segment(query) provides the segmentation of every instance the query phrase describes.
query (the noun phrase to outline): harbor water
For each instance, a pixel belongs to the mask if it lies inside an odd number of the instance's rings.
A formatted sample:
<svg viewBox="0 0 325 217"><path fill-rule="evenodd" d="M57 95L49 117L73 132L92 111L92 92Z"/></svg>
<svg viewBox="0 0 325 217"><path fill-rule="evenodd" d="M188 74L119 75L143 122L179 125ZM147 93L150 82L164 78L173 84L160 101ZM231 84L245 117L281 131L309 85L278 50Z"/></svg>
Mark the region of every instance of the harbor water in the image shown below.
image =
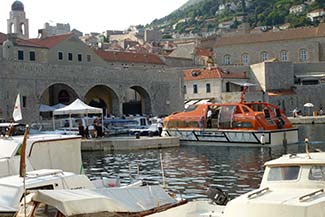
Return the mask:
<svg viewBox="0 0 325 217"><path fill-rule="evenodd" d="M92 179L104 177L119 177L121 184L126 184L130 183L139 177L148 183L162 184L165 183L168 189L185 198L197 198L206 197L205 193L208 187L218 187L225 191L232 198L256 188L258 188L264 171L263 164L267 161L278 157L286 153L300 153L305 151L304 138L308 137L313 148L317 148L325 151L325 125L322 124L318 125L297 125L299 128L299 144L283 146L279 146L272 148L217 147L204 145L200 146L182 146L178 148L164 149L159 150L155 149L149 150L109 152L83 152L82 157L86 174ZM161 169L163 166L163 174Z"/></svg>

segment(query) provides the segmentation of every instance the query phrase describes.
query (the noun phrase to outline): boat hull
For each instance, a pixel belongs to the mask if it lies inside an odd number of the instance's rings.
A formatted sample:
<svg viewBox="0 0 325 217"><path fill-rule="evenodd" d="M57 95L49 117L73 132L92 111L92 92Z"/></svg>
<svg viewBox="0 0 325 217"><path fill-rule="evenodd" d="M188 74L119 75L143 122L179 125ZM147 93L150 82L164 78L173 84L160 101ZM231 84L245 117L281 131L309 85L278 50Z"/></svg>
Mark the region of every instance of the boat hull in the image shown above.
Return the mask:
<svg viewBox="0 0 325 217"><path fill-rule="evenodd" d="M211 145L222 146L248 146L252 147L271 146L290 144L298 143L298 128L293 128L289 129L285 129L264 131L248 131L230 130L208 129L164 129L163 136L170 136L179 137L180 141L182 145L202 145L202 143Z"/></svg>

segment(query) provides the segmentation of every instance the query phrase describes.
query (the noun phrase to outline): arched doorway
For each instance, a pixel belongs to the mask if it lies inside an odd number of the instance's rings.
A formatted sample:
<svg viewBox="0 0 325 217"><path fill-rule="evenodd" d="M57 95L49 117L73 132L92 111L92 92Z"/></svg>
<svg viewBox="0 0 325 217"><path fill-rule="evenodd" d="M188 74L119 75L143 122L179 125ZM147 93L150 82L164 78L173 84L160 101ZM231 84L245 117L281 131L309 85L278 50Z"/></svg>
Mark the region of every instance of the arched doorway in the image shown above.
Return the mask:
<svg viewBox="0 0 325 217"><path fill-rule="evenodd" d="M133 114L131 115L138 114L151 114L151 102L150 97L147 91L143 88L139 86L133 86L128 89L126 95L123 105L123 114Z"/></svg>
<svg viewBox="0 0 325 217"><path fill-rule="evenodd" d="M42 93L40 100L40 104L43 104L51 106L61 103L62 104L67 105L74 101L78 96L74 90L69 86L65 84L61 83L57 83L50 86Z"/></svg>
<svg viewBox="0 0 325 217"><path fill-rule="evenodd" d="M67 105L73 102L78 96L74 90L69 86L65 84L61 83L57 83L50 86L45 90L43 92L40 98L40 104L42 104L52 106L56 105L61 104ZM40 116L44 119L49 119L51 116L51 112L40 112Z"/></svg>
<svg viewBox="0 0 325 217"><path fill-rule="evenodd" d="M106 86L102 85L97 85L89 90L86 95L85 97L85 101L88 105L100 108L104 109L103 110L103 114L107 116L110 114L117 116L119 115L119 102L117 94L110 88Z"/></svg>

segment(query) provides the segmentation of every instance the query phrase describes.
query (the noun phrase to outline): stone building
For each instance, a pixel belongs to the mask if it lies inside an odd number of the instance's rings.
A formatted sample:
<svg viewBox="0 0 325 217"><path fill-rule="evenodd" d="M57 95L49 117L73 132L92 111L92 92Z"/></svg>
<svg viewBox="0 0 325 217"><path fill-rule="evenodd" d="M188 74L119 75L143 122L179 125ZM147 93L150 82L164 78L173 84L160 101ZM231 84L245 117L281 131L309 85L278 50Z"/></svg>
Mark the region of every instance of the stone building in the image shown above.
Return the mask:
<svg viewBox="0 0 325 217"><path fill-rule="evenodd" d="M224 36L216 39L214 48L215 62L219 65L249 65L259 63L269 59L275 58L284 62L304 63L309 62L309 63L325 61L325 23L321 23L318 27L291 29L275 32L264 32L230 36Z"/></svg>
<svg viewBox="0 0 325 217"><path fill-rule="evenodd" d="M240 97L241 86L237 84L247 82L248 78L246 72L236 73L231 73L227 70L223 70L220 68L210 67L205 68L197 68L186 70L184 72L184 94L186 102L192 101L207 100L219 103L230 102L238 101Z"/></svg>
<svg viewBox="0 0 325 217"><path fill-rule="evenodd" d="M155 115L166 114L183 109L183 95L182 91L183 83L182 71L178 69L169 67L155 55L141 55L126 53L97 51L90 48L72 33L33 39L23 39L14 34L0 34L0 88L0 119L10 121L16 95L20 93L22 100L23 121L29 123L39 120L39 108L40 104L53 105L59 103L68 104L78 98L93 106L102 107L107 114L111 113L117 116L124 114L135 113L151 114Z"/></svg>

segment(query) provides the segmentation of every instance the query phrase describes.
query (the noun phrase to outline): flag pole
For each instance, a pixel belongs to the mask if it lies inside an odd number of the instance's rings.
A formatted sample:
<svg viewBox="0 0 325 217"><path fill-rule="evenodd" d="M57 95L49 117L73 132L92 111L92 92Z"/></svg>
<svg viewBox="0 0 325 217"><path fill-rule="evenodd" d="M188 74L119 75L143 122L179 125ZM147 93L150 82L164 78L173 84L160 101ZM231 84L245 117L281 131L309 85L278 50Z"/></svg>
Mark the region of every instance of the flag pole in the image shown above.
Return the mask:
<svg viewBox="0 0 325 217"><path fill-rule="evenodd" d="M24 216L26 217L26 194L27 196L26 187L26 146L28 133L29 127L30 126L26 125L24 134L23 141L21 146L20 157L20 169L19 173L20 177L23 177L23 181L24 195Z"/></svg>

